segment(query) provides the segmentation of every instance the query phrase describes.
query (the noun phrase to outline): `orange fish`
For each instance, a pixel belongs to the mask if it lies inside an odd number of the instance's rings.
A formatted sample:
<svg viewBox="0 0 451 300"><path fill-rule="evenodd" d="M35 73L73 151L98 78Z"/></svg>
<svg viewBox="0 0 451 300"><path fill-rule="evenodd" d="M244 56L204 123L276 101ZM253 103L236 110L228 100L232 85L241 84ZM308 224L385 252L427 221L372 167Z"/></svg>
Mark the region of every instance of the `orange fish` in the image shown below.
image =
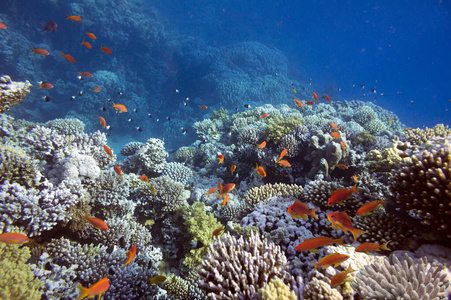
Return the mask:
<svg viewBox="0 0 451 300"><path fill-rule="evenodd" d="M346 145L344 141L340 141L340 143L342 150L345 150L346 149Z"/></svg>
<svg viewBox="0 0 451 300"><path fill-rule="evenodd" d="M258 162L256 165L256 168L253 170L256 170L259 176L262 177L266 177L266 173L264 169L262 168L264 167L258 166Z"/></svg>
<svg viewBox="0 0 451 300"><path fill-rule="evenodd" d="M316 263L310 262L315 266L314 270L315 270L320 267L324 269L332 265L334 265L334 267L338 267L340 263L341 263L347 260L350 256L345 254L336 253L332 253L332 254L326 256L322 258Z"/></svg>
<svg viewBox="0 0 451 300"><path fill-rule="evenodd" d="M4 30L8 28L7 27L4 23L0 22L0 30Z"/></svg>
<svg viewBox="0 0 451 300"><path fill-rule="evenodd" d="M343 245L343 242L344 238L334 239L332 239L328 237L323 236L319 236L314 238L308 239L303 242L294 248L297 251L309 251L315 253L319 253L319 251L317 248L335 243L336 244Z"/></svg>
<svg viewBox="0 0 451 300"><path fill-rule="evenodd" d="M356 214L358 216L362 215L366 215L371 214L371 212L379 207L382 204L387 202L383 200L376 200L368 203L363 204L358 210Z"/></svg>
<svg viewBox="0 0 451 300"><path fill-rule="evenodd" d="M219 234L225 229L221 227L216 229L215 229L212 234L212 238L214 238L218 236L219 236Z"/></svg>
<svg viewBox="0 0 451 300"><path fill-rule="evenodd" d="M106 122L104 118L103 117L99 117L100 124L101 124L103 130L106 126Z"/></svg>
<svg viewBox="0 0 451 300"><path fill-rule="evenodd" d="M311 209L305 204L298 200L295 200L294 204L289 207L288 206L287 212L291 215L294 220L295 218L302 219L307 219L307 215L308 215L316 219L318 219L318 218L315 213L318 208L312 209Z"/></svg>
<svg viewBox="0 0 451 300"><path fill-rule="evenodd" d="M80 43L83 45L87 48L90 49L92 49L92 45L88 42L85 42L84 40Z"/></svg>
<svg viewBox="0 0 451 300"><path fill-rule="evenodd" d="M125 105L121 104L117 104L113 103L113 108L114 108L118 111L120 112L118 113L126 112L128 111Z"/></svg>
<svg viewBox="0 0 451 300"><path fill-rule="evenodd" d="M232 165L231 168L231 175L233 175L233 173L236 169L236 165Z"/></svg>
<svg viewBox="0 0 451 300"><path fill-rule="evenodd" d="M77 286L80 292L79 297L77 300L81 300L87 297L90 298L95 297L93 296L99 295L99 300L101 297L102 293L103 293L109 289L110 285L107 277L105 277L96 283L95 283L88 288L85 288L81 286Z"/></svg>
<svg viewBox="0 0 451 300"><path fill-rule="evenodd" d="M217 155L218 160L219 160L218 164L220 164L224 162L224 156L222 154L218 154L220 155Z"/></svg>
<svg viewBox="0 0 451 300"><path fill-rule="evenodd" d="M354 182L357 182L358 180L357 174L356 176L355 174L352 178Z"/></svg>
<svg viewBox="0 0 451 300"><path fill-rule="evenodd" d="M348 166L347 166L343 164L337 164L336 167L342 170L348 169Z"/></svg>
<svg viewBox="0 0 451 300"><path fill-rule="evenodd" d="M92 90L95 92L100 92L101 91L101 87L99 86L95 88Z"/></svg>
<svg viewBox="0 0 451 300"><path fill-rule="evenodd" d="M295 100L296 105L301 108L303 108L303 103L299 100L295 98L296 99L292 99L294 102Z"/></svg>
<svg viewBox="0 0 451 300"><path fill-rule="evenodd" d="M112 52L109 48L100 46L100 48L104 53L108 54L112 54Z"/></svg>
<svg viewBox="0 0 451 300"><path fill-rule="evenodd" d="M107 231L108 229L108 227L106 223L102 220L98 218L92 217L90 217L86 215L84 218L84 219L88 220L90 224L94 226L94 228L101 230Z"/></svg>
<svg viewBox="0 0 451 300"><path fill-rule="evenodd" d="M223 188L221 182L218 182L218 188L219 192L221 192Z"/></svg>
<svg viewBox="0 0 451 300"><path fill-rule="evenodd" d="M287 153L287 149L283 149L278 159L278 162L282 160L282 159Z"/></svg>
<svg viewBox="0 0 451 300"><path fill-rule="evenodd" d="M385 243L381 245L380 245L376 243L363 243L361 244L357 247L355 249L356 252L363 252L378 251L382 250L391 251L387 246L391 241L389 241Z"/></svg>
<svg viewBox="0 0 451 300"><path fill-rule="evenodd" d="M214 193L219 189L215 187L212 188L210 188L206 193L206 195L209 195Z"/></svg>
<svg viewBox="0 0 451 300"><path fill-rule="evenodd" d="M286 160L279 160L278 162L279 166L286 168L287 167L291 167L291 164Z"/></svg>
<svg viewBox="0 0 451 300"><path fill-rule="evenodd" d="M331 127L335 130L338 130L338 126L334 123L332 122L330 123Z"/></svg>
<svg viewBox="0 0 451 300"><path fill-rule="evenodd" d="M224 208L227 204L229 200L229 194L227 194L224 198L222 204L222 208Z"/></svg>
<svg viewBox="0 0 451 300"><path fill-rule="evenodd" d="M78 16L74 15L75 16L71 16L67 15L67 18L65 18L76 22L81 22L82 20L82 18Z"/></svg>
<svg viewBox="0 0 451 300"><path fill-rule="evenodd" d="M135 243L129 250L127 253L127 257L128 257L124 265L120 267L125 267L127 265L136 257L136 253L137 243Z"/></svg>
<svg viewBox="0 0 451 300"><path fill-rule="evenodd" d="M269 116L269 113L264 113L266 114L262 114L259 118L261 119L265 118Z"/></svg>
<svg viewBox="0 0 451 300"><path fill-rule="evenodd" d="M123 175L121 171L121 168L119 166L115 165L114 167L114 171L121 177Z"/></svg>
<svg viewBox="0 0 451 300"><path fill-rule="evenodd" d="M139 176L139 179L145 182L148 182L149 180L149 179L146 175L143 175Z"/></svg>
<svg viewBox="0 0 451 300"><path fill-rule="evenodd" d="M257 144L256 150L257 149L262 149L266 147L266 141L264 141L260 144Z"/></svg>
<svg viewBox="0 0 451 300"><path fill-rule="evenodd" d="M319 97L318 97L317 93L313 92L312 95L312 96L315 100L317 103L319 101Z"/></svg>
<svg viewBox="0 0 451 300"><path fill-rule="evenodd" d="M40 48L32 48L32 52L39 55L46 56L50 54L47 50Z"/></svg>
<svg viewBox="0 0 451 300"><path fill-rule="evenodd" d="M230 192L234 189L236 185L234 183L230 183L226 185L222 188L220 193L223 195L225 195Z"/></svg>
<svg viewBox="0 0 451 300"><path fill-rule="evenodd" d="M85 32L86 35L92 39L96 40L98 38L92 33Z"/></svg>
<svg viewBox="0 0 451 300"><path fill-rule="evenodd" d="M206 109L209 108L205 105L201 105L203 106L199 105L199 109Z"/></svg>
<svg viewBox="0 0 451 300"><path fill-rule="evenodd" d="M354 227L353 226L352 222L348 214L344 211L343 212L335 213L330 213L327 217L332 226L333 229L337 229L342 231L345 233L351 232L353 236L355 241L357 241L357 238L361 235L368 232L363 231L358 229Z"/></svg>
<svg viewBox="0 0 451 300"><path fill-rule="evenodd" d="M310 106L315 104L315 102L311 100L310 100L305 103L305 104Z"/></svg>
<svg viewBox="0 0 451 300"><path fill-rule="evenodd" d="M113 158L114 157L111 149L106 145L104 145L104 149L105 151L109 156Z"/></svg>
<svg viewBox="0 0 451 300"><path fill-rule="evenodd" d="M331 278L331 281L330 286L333 288L335 288L342 284L346 279L347 275L353 272L358 271L351 268L351 264L349 264L347 270L345 271L343 271L335 275Z"/></svg>
<svg viewBox="0 0 451 300"><path fill-rule="evenodd" d="M78 72L78 74L84 77L91 78L93 77L93 74L89 72Z"/></svg>
<svg viewBox="0 0 451 300"><path fill-rule="evenodd" d="M340 133L336 132L333 132L329 134L334 138L332 139L339 139L341 137Z"/></svg>
<svg viewBox="0 0 451 300"><path fill-rule="evenodd" d="M46 82L42 82L40 83L39 84L39 89L50 89L54 87L51 83Z"/></svg>
<svg viewBox="0 0 451 300"><path fill-rule="evenodd" d="M362 109L361 105L358 109L359 110L361 110Z"/></svg>
<svg viewBox="0 0 451 300"><path fill-rule="evenodd" d="M332 192L327 204L328 206L332 206L336 204L338 204L343 205L343 201L351 198L352 197L352 193L356 193L360 192L356 189L357 183L350 189L343 188L339 189L338 189Z"/></svg>
<svg viewBox="0 0 451 300"><path fill-rule="evenodd" d="M72 55L66 54L64 54L61 50L61 54L60 55L64 57L66 60L72 63L75 63L75 61L74 57L70 56Z"/></svg>
<svg viewBox="0 0 451 300"><path fill-rule="evenodd" d="M324 95L323 98L325 99L330 103L331 103L331 99L328 95Z"/></svg>
<svg viewBox="0 0 451 300"><path fill-rule="evenodd" d="M8 244L21 244L29 242L29 238L25 235L21 233L7 232L8 233L4 233L0 234L0 242Z"/></svg>

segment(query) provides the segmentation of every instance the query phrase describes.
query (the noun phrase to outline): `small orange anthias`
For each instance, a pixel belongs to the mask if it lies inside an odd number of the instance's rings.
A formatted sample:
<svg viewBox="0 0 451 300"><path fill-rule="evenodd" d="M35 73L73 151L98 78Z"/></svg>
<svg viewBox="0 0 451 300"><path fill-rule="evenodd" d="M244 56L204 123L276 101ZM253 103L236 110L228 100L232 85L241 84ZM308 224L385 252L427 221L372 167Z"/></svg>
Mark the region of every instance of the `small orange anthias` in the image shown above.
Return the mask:
<svg viewBox="0 0 451 300"><path fill-rule="evenodd" d="M336 190L332 192L327 204L328 206L332 206L336 204L338 204L343 205L343 201L351 198L353 193L358 193L357 187L357 183L350 189L348 189L344 188Z"/></svg>
<svg viewBox="0 0 451 300"><path fill-rule="evenodd" d="M137 243L135 243L129 250L127 253L127 259L124 265L120 267L124 267L130 263L136 256Z"/></svg>
<svg viewBox="0 0 451 300"><path fill-rule="evenodd" d="M316 219L318 219L318 218L315 213L318 208L310 209L307 205L302 202L298 200L295 200L294 204L289 207L288 206L287 212L291 215L293 219L297 218L302 219L306 219L308 215Z"/></svg>
<svg viewBox="0 0 451 300"><path fill-rule="evenodd" d="M108 230L108 227L106 223L102 220L98 218L92 217L90 217L86 215L84 218L85 219L97 229L102 230Z"/></svg>

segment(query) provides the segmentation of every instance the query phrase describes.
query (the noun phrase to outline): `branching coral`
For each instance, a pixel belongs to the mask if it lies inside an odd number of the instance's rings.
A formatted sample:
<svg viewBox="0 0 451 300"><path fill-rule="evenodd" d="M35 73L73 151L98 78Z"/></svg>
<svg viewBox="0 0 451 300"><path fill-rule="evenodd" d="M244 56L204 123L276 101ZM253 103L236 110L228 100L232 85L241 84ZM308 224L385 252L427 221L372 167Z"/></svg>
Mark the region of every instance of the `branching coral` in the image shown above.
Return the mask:
<svg viewBox="0 0 451 300"><path fill-rule="evenodd" d="M55 130L61 134L70 135L76 135L82 133L84 129L85 125L83 122L78 119L74 118L68 118L66 119L55 119L47 122L43 125L45 126Z"/></svg>
<svg viewBox="0 0 451 300"><path fill-rule="evenodd" d="M439 124L431 128L427 127L423 129L418 128L414 129L405 130L401 135L401 139L406 141L413 145L421 145L425 143L429 140L435 137L444 137L451 136L451 129L447 126L442 125L444 124Z"/></svg>
<svg viewBox="0 0 451 300"><path fill-rule="evenodd" d="M2 113L9 109L12 106L16 105L24 100L27 95L29 94L32 86L29 81L21 82L13 82L9 76L2 76L0 79L0 113Z"/></svg>
<svg viewBox="0 0 451 300"><path fill-rule="evenodd" d="M426 299L433 299L444 300L448 299L446 290L450 282L445 281L446 274L441 273L442 266L435 261L431 264L427 262L427 258L420 259L419 263L415 263L406 253L404 256L404 260L402 263L393 253L389 258L384 260L383 264L375 263L366 267L357 274L356 281L351 284L356 288L359 294L366 299L409 299L413 300Z"/></svg>
<svg viewBox="0 0 451 300"><path fill-rule="evenodd" d="M120 152L121 155L125 156L129 156L133 155L140 149L144 146L144 144L140 142L131 142L125 145L124 145Z"/></svg>
<svg viewBox="0 0 451 300"><path fill-rule="evenodd" d="M188 179L192 177L193 173L190 168L189 168L183 165L185 164L174 162L170 162L172 163L167 163L163 171L162 175L165 176L169 177L171 179L176 182L182 183L184 185L187 183Z"/></svg>
<svg viewBox="0 0 451 300"><path fill-rule="evenodd" d="M164 141L155 138L151 138L147 140L146 144L139 149L134 155L127 157L124 161L123 168L122 168L124 172L132 172L137 174L141 174L156 175L161 173L165 167L166 161L168 154L165 150L164 145Z"/></svg>
<svg viewBox="0 0 451 300"><path fill-rule="evenodd" d="M303 191L302 187L295 184L290 184L276 183L274 184L266 184L262 186L251 188L247 193L245 197L245 201L250 205L255 205L260 202L265 200L273 196L280 196L282 197L291 195L295 197L300 197Z"/></svg>
<svg viewBox="0 0 451 300"><path fill-rule="evenodd" d="M277 144L284 136L294 130L297 126L305 124L305 121L299 116L293 116L286 118L278 117L270 118L268 122L265 133L267 141L272 141Z"/></svg>
<svg viewBox="0 0 451 300"><path fill-rule="evenodd" d="M26 152L21 149L8 146L0 146L0 183L6 181L10 183L15 182L27 187L35 187L40 185L41 174L38 169L37 164L28 156Z"/></svg>

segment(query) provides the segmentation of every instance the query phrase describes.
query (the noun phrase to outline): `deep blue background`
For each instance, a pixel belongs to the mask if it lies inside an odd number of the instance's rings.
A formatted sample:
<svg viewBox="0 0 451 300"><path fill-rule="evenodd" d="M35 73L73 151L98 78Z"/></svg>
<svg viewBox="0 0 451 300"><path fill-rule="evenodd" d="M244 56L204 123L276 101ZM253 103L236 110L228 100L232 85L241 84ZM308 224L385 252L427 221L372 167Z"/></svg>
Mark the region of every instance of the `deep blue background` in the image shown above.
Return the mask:
<svg viewBox="0 0 451 300"><path fill-rule="evenodd" d="M259 1L255 0L213 1L170 1L149 1L150 5L156 5L169 21L169 25L183 33L201 37L213 46L222 46L241 41L258 41L282 50L287 56L291 64L291 76L303 80L310 78L315 89L331 95L333 99L357 99L374 101L374 95L369 90L375 85L377 90L375 103L396 113L407 126L433 126L438 123L451 124L451 103L451 57L451 34L451 1L392 1L388 0L367 2L357 1Z"/></svg>

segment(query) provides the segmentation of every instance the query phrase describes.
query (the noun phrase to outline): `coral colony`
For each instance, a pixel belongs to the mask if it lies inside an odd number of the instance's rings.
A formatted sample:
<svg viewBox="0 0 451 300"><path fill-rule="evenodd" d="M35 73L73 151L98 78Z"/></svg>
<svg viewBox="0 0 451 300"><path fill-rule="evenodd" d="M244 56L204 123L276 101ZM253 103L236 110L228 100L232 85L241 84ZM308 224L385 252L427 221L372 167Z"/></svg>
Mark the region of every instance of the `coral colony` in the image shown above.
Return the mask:
<svg viewBox="0 0 451 300"><path fill-rule="evenodd" d="M49 44L17 49L9 41L1 52L9 69L18 71L0 76L0 281L0 299L80 299L99 296L103 299L253 299L448 299L451 253L451 128L442 124L429 128L406 128L395 114L371 102L356 100L339 101L312 88L294 89L302 84L288 78L288 61L282 52L255 42L244 42L221 48L197 49L191 39L171 40L171 34L163 33L156 12L152 18L127 17L121 14L107 16L100 10L91 12L78 2L69 7L85 16L68 15L63 26L52 21L37 31L47 39ZM168 80L178 72L177 68L151 57L175 44L186 52L179 56L205 72L197 84L209 87L210 94L197 98L186 95L181 87L168 88ZM136 31L135 36L145 36L142 48L150 52L125 57L129 35L122 26L115 27L114 40L101 30L81 29L86 20L106 21L107 17ZM78 33L77 47L60 50L54 41L70 25ZM2 39L15 30L12 21L0 25ZM137 10L134 2L117 1L122 11ZM85 63L91 68L77 67L91 56L96 63ZM127 63L138 66L133 72L125 71ZM42 123L34 120L41 114L48 117ZM17 33L17 40L26 41L26 37ZM158 68L167 70L169 75L162 75ZM183 144L190 135L195 141Z"/></svg>

